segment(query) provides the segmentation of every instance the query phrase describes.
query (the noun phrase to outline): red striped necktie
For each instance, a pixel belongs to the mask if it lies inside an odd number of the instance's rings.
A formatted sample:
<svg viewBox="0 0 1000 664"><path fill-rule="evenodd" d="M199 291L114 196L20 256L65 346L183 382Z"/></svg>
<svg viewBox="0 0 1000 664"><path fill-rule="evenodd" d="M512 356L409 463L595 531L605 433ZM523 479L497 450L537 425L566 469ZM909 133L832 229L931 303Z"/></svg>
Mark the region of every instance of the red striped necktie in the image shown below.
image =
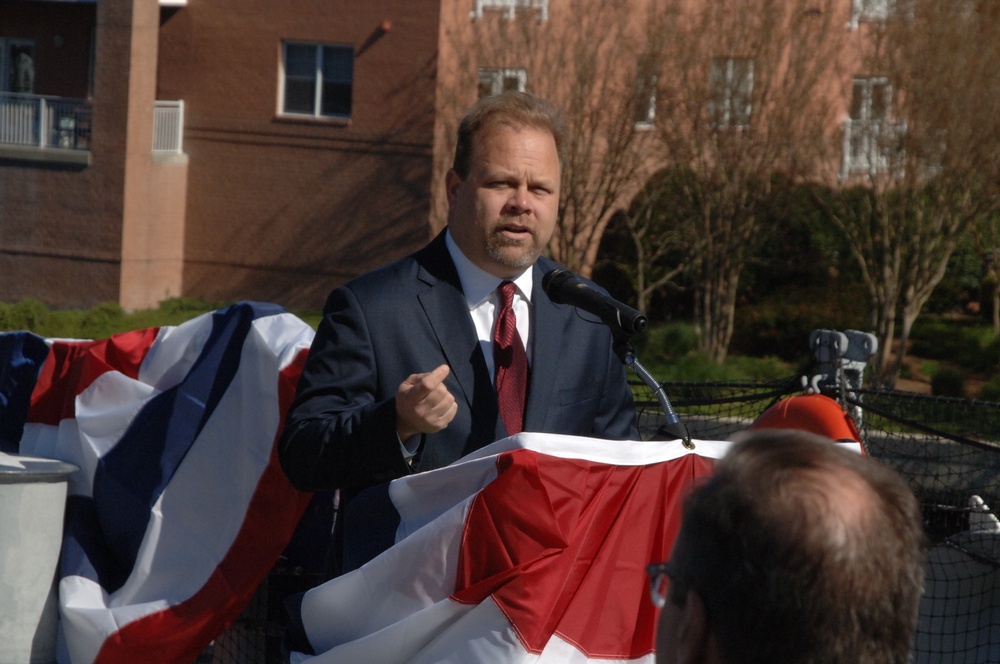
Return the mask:
<svg viewBox="0 0 1000 664"><path fill-rule="evenodd" d="M512 281L503 281L497 289L499 304L493 339L493 350L495 373L495 383L498 400L499 411L509 435L522 432L528 380L528 364L524 346L517 329L515 313L512 306L516 287Z"/></svg>

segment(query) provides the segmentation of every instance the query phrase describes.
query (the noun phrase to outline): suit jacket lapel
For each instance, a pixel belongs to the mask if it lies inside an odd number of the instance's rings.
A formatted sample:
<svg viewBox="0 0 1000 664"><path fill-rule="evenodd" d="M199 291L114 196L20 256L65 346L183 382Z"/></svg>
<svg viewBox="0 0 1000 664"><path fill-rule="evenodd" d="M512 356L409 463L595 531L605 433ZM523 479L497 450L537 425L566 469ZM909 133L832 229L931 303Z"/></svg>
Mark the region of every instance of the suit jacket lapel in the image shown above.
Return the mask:
<svg viewBox="0 0 1000 664"><path fill-rule="evenodd" d="M462 392L462 396L471 408L477 380L482 380L480 373L486 374L486 368L473 323L468 315L459 315L468 308L456 270L447 250L442 232L419 256L418 278L428 286L418 297ZM488 374L485 379L489 384Z"/></svg>
<svg viewBox="0 0 1000 664"><path fill-rule="evenodd" d="M525 416L525 431L538 430L544 423L546 415L557 396L554 392L561 354L561 344L565 341L564 334L566 311L551 301L541 288L543 269L536 263L534 267L534 278L532 310L533 327L532 336L533 351L529 390Z"/></svg>

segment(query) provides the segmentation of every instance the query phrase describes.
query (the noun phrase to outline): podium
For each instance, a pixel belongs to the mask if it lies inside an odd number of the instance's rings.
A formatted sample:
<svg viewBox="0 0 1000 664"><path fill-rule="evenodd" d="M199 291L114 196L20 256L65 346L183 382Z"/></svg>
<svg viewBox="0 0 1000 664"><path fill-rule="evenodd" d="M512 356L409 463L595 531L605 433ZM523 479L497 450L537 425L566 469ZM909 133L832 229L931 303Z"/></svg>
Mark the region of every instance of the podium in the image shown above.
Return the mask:
<svg viewBox="0 0 1000 664"><path fill-rule="evenodd" d="M682 500L690 483L708 474L730 444L724 441L694 441L693 450L678 441L611 441L560 435L524 433L496 442L444 468L402 478L358 494L345 515L345 550L378 537L392 545L357 569L299 596L296 613L316 655L294 654L292 662L404 661L411 662L521 662L652 661L657 612L649 598L646 564L667 559L679 526Z"/></svg>

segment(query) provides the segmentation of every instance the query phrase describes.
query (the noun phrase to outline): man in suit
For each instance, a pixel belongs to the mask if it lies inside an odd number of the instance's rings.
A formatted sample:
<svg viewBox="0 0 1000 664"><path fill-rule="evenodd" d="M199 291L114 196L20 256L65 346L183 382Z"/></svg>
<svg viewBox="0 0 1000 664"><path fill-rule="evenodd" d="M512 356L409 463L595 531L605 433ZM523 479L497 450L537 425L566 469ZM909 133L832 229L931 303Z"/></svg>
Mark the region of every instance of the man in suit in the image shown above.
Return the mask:
<svg viewBox="0 0 1000 664"><path fill-rule="evenodd" d="M441 467L485 445L523 430L619 439L639 439L634 408L623 365L612 352L610 331L600 322L566 305L555 305L541 289L542 275L558 266L541 256L554 231L558 207L564 130L559 116L547 102L525 93L509 92L477 102L462 120L453 168L447 174L448 228L417 253L355 279L331 292L292 406L279 450L282 465L291 482L302 490L358 489L415 472ZM512 385L526 373L524 386L512 397L494 381ZM504 329L518 331L500 342L494 338L501 317Z"/></svg>
<svg viewBox="0 0 1000 664"><path fill-rule="evenodd" d="M668 563L650 565L654 603L662 607L657 634L657 664L906 664L909 656L922 590L926 544L920 505L900 475L867 456L840 448L830 439L800 430L759 429L744 435L717 465L711 479L692 493L685 502L681 528Z"/></svg>

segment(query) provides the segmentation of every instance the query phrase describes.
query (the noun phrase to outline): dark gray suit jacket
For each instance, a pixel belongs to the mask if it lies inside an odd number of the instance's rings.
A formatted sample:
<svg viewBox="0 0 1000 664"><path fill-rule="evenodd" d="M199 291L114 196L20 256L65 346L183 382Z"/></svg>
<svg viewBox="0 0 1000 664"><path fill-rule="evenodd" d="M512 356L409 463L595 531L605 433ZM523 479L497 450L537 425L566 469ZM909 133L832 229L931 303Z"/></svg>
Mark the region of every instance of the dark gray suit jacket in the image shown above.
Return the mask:
<svg viewBox="0 0 1000 664"><path fill-rule="evenodd" d="M459 281L442 234L418 253L355 279L330 294L290 411L279 450L282 465L291 482L303 491L366 487L414 472L442 467L477 449L506 436L493 387ZM535 264L532 319L532 360L524 430L624 440L638 438L635 413L622 362L611 351L611 332L595 318L549 300L540 286L544 273L558 266L545 258ZM444 382L458 403L458 414L444 431L424 435L414 463L405 463L396 434L395 394L400 383L413 373L427 372L446 362L452 371Z"/></svg>

